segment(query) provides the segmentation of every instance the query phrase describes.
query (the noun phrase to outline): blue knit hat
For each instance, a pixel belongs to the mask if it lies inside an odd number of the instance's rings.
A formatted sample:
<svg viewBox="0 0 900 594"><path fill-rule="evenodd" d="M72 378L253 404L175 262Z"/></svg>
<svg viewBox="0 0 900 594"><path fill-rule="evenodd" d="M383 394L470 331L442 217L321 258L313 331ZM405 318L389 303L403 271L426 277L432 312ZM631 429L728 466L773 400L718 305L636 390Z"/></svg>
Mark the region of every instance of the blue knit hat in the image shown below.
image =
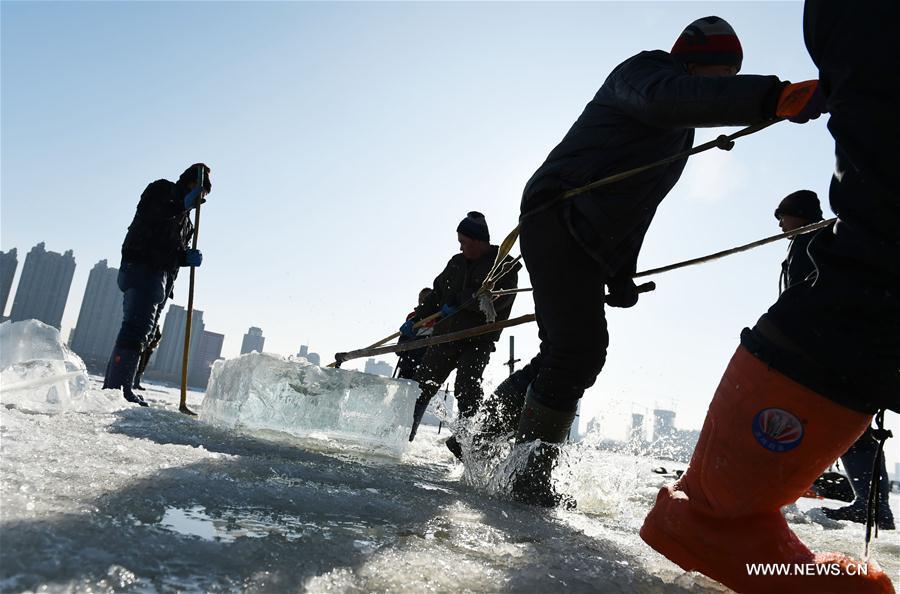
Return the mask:
<svg viewBox="0 0 900 594"><path fill-rule="evenodd" d="M485 217L482 213L475 211L470 211L467 215L459 224L457 228L457 232L473 239L488 242L490 241L489 232Z"/></svg>

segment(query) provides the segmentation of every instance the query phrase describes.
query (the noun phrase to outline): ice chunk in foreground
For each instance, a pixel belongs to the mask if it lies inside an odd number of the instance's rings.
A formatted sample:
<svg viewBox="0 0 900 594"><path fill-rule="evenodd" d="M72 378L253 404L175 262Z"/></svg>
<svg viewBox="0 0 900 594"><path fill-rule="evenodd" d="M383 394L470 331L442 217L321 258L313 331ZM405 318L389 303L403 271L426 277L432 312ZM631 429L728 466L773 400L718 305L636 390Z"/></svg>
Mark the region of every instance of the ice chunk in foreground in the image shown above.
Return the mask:
<svg viewBox="0 0 900 594"><path fill-rule="evenodd" d="M57 329L36 320L0 323L0 401L4 405L39 412L54 412L71 408L73 400L83 397L89 386L87 373L83 361L63 344Z"/></svg>
<svg viewBox="0 0 900 594"><path fill-rule="evenodd" d="M420 392L416 383L347 370L318 367L303 360L289 360L275 355L254 353L215 363L202 408L201 419L213 424L252 431L273 430L301 437L329 438L352 443L396 455L402 453L407 446L414 403Z"/></svg>

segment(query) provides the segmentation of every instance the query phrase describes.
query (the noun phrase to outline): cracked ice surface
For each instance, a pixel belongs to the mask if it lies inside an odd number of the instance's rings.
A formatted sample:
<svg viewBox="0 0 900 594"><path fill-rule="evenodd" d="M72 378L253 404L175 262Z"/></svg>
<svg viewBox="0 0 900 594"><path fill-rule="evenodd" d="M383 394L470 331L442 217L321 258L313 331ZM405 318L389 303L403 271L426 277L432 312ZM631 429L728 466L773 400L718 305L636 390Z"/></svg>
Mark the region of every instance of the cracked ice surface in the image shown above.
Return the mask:
<svg viewBox="0 0 900 594"><path fill-rule="evenodd" d="M369 450L395 455L401 454L407 447L414 402L419 393L418 386L408 381L391 379L355 371L319 367L304 360L290 360L279 356L254 352L230 360L216 362L202 407L201 420L221 427L238 428L245 432L276 431L299 437L339 441Z"/></svg>
<svg viewBox="0 0 900 594"><path fill-rule="evenodd" d="M443 444L449 433L425 425L401 458L372 455L339 440L300 440L281 430L262 435L204 423L178 412L179 390L150 384L144 393L149 409L126 404L119 391L99 390L99 378L93 378L81 411L62 408L36 414L12 405L0 408L0 592L198 592L460 593L465 592L662 594L692 592L719 593L723 588L700 575L685 572L645 546L636 534L664 478L649 471L661 463L633 451L614 452L598 449L598 434L566 447L558 477L562 488L579 500L577 511L548 511L512 503L483 485L464 483L462 469ZM809 508L840 503L804 500L787 515L792 528L814 549L860 554L864 527L846 522L822 522ZM895 533L884 532L874 546L874 557L895 580L900 566L900 544ZM201 394L188 392L188 407L201 412ZM897 494L890 501L897 514Z"/></svg>

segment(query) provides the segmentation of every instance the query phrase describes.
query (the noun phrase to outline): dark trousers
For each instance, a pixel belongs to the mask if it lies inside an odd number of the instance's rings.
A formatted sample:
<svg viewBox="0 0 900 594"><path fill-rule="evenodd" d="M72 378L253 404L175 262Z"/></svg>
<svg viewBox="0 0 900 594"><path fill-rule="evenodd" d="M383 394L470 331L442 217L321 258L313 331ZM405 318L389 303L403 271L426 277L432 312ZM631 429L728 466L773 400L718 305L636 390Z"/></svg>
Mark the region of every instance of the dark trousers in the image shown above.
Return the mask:
<svg viewBox="0 0 900 594"><path fill-rule="evenodd" d="M495 350L493 342L483 342L458 341L429 347L419 365L414 378L419 384L421 392L418 402L427 404L437 392L453 370L457 371L454 387L454 392L460 416L464 418L470 417L476 413L483 398L482 377L485 368L489 361L491 353Z"/></svg>
<svg viewBox="0 0 900 594"><path fill-rule="evenodd" d="M123 293L123 316L122 325L115 344L120 347L135 350L143 349L149 343L167 299L172 290L173 276L165 271L154 270L142 264L123 262L117 277L118 286Z"/></svg>
<svg viewBox="0 0 900 594"><path fill-rule="evenodd" d="M547 406L562 411L573 411L586 389L593 385L605 362L609 339L604 309L606 275L599 266L575 241L562 219L562 209L556 208L524 220L520 232L520 247L532 282L536 319L539 328L540 352L524 369L516 373L533 379L533 388Z"/></svg>

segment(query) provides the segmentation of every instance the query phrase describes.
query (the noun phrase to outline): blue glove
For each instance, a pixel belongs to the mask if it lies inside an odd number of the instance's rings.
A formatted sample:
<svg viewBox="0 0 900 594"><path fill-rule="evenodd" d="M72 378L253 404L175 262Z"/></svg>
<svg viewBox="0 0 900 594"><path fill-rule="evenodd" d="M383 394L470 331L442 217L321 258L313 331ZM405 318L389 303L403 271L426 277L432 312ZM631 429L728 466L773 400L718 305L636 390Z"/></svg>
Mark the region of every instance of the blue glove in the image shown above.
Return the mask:
<svg viewBox="0 0 900 594"><path fill-rule="evenodd" d="M189 210L195 207L200 197L200 187L196 187L186 195L184 199L184 204L185 210Z"/></svg>
<svg viewBox="0 0 900 594"><path fill-rule="evenodd" d="M413 328L416 322L413 318L405 322L400 328L399 330L402 335L411 338L416 338L416 332Z"/></svg>
<svg viewBox="0 0 900 594"><path fill-rule="evenodd" d="M441 308L441 312L444 317L448 317L454 314L458 311L458 308L452 306L448 304L446 304Z"/></svg>
<svg viewBox="0 0 900 594"><path fill-rule="evenodd" d="M184 255L184 262L186 266L195 267L199 267L202 262L202 254L200 250L194 249L188 249Z"/></svg>

